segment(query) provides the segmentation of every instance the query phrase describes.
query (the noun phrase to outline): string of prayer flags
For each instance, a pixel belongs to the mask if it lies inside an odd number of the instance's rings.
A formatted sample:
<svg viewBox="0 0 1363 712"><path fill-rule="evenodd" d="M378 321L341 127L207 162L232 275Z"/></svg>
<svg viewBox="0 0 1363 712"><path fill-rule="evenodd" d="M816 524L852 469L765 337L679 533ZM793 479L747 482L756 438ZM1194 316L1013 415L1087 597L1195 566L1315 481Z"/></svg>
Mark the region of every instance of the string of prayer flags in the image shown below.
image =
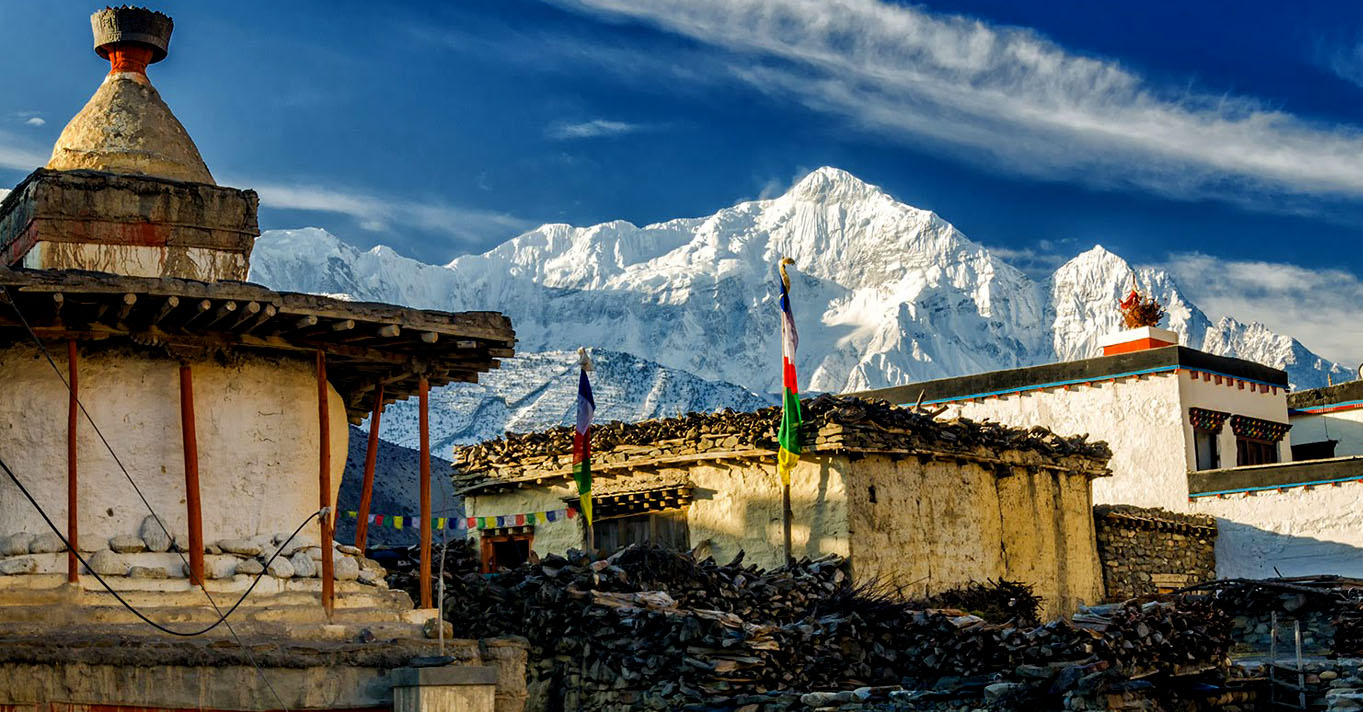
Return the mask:
<svg viewBox="0 0 1363 712"><path fill-rule="evenodd" d="M576 518L577 510L571 507L561 509L493 516L459 518L435 517L431 519L432 530L450 529L464 531L521 526L530 526ZM420 517L413 515L370 514L368 518L371 526L385 526L400 530L409 527L416 527ZM352 519L358 519L358 511L347 511L345 515Z"/></svg>

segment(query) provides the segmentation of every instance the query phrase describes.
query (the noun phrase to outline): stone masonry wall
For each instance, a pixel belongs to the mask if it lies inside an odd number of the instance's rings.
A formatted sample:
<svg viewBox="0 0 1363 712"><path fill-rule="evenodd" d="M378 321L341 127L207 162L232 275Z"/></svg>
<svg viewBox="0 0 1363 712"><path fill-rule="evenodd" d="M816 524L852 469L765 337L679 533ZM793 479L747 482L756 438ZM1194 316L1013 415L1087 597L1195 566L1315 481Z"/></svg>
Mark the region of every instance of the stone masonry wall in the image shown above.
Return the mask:
<svg viewBox="0 0 1363 712"><path fill-rule="evenodd" d="M1215 541L1217 534L1215 519L1207 516L1178 514L1159 509L1149 509L1123 505L1100 505L1094 509L1095 528L1107 600L1116 601L1182 587L1214 579L1216 570Z"/></svg>

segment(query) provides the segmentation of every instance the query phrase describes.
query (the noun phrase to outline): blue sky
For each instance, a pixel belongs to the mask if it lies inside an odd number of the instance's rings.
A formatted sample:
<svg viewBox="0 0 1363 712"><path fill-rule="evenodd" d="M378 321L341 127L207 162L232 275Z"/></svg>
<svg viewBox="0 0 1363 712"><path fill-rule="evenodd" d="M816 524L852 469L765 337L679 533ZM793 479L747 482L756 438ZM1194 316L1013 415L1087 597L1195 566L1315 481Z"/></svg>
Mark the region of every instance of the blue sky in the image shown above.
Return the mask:
<svg viewBox="0 0 1363 712"><path fill-rule="evenodd" d="M362 248L380 242L431 263L482 250L541 222L585 224L620 218L639 223L710 213L728 204L777 193L820 164L842 167L913 205L934 211L1034 274L1098 242L1138 264L1170 267L1202 308L1292 333L1327 356L1357 364L1363 354L1363 7L1356 3L1019 2L978 0L901 5L881 0L460 0L456 2L163 2L153 3L178 21L169 60L152 68L151 78L189 130L219 182L261 191L263 228L320 225ZM0 74L0 185L11 185L43 161L60 129L92 93L105 69L91 51L87 16L99 3L58 0L2 0L0 34L7 70Z"/></svg>

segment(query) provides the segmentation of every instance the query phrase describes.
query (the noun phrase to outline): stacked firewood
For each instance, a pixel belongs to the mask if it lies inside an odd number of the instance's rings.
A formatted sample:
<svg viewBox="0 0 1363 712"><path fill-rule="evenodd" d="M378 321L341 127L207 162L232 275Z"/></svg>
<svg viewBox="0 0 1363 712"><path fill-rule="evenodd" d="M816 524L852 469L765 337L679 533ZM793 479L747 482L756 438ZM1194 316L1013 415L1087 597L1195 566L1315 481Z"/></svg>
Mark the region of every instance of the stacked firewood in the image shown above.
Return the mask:
<svg viewBox="0 0 1363 712"><path fill-rule="evenodd" d="M916 409L895 406L888 402L822 395L802 402L802 441L816 449L824 439L829 445L850 444L964 454L1013 451L1035 453L1052 459L1075 456L1106 461L1111 454L1105 442L1089 442L1085 436L1060 436L1043 427L1021 428L964 419L941 420ZM722 450L776 449L776 433L781 417L781 408L772 407L750 412L724 411L631 423L609 422L592 426L592 450L600 458L611 459L612 450L633 455L675 455ZM528 468L550 470L561 464L558 459L572 452L573 428L565 426L528 434L506 433L503 438L455 449L456 484L471 484L487 473L521 472Z"/></svg>
<svg viewBox="0 0 1363 712"><path fill-rule="evenodd" d="M1224 665L1229 624L1208 593L1141 605L1133 603L1087 609L1073 620L1036 625L1037 600L1026 587L1009 581L978 585L925 600L909 600L887 589L851 583L843 559L828 556L765 571L738 561L724 564L658 548L634 546L603 560L580 554L552 556L489 577L470 572L466 555L453 553L446 581L445 615L460 637L524 636L531 642L531 690L579 709L681 709L691 705L724 710L727 703L777 691L845 690L863 686L898 685L917 690L947 685L978 692L1001 680L1016 683L1018 699L1054 701L1066 692L1102 690L1106 685L1158 673L1181 674ZM411 574L396 571L389 579L394 588L415 587ZM940 607L948 601L967 610Z"/></svg>

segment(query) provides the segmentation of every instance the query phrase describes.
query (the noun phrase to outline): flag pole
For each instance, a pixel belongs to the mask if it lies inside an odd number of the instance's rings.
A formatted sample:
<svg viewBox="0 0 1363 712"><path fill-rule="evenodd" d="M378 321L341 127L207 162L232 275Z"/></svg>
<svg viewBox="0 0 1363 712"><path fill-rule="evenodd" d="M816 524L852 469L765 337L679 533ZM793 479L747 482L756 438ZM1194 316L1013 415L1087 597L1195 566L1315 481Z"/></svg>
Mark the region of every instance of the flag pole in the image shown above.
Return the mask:
<svg viewBox="0 0 1363 712"><path fill-rule="evenodd" d="M788 564L793 563L792 546L792 526L791 489L788 481L783 486L783 524L784 546L785 559Z"/></svg>
<svg viewBox="0 0 1363 712"><path fill-rule="evenodd" d="M577 406L577 415L574 432L573 468L579 496L580 513L583 517L583 550L590 555L594 550L594 522L592 502L592 492L590 426L596 410L588 373L595 370L585 347L578 349L579 363L580 367Z"/></svg>
<svg viewBox="0 0 1363 712"><path fill-rule="evenodd" d="M790 257L783 257L779 263L780 285L780 306L782 318L782 412L778 433L778 471L782 484L783 545L786 563L793 563L792 536L791 473L799 459L801 448L799 440L799 427L802 420L795 366L795 361L798 339L789 297L790 281L786 266L795 263Z"/></svg>

